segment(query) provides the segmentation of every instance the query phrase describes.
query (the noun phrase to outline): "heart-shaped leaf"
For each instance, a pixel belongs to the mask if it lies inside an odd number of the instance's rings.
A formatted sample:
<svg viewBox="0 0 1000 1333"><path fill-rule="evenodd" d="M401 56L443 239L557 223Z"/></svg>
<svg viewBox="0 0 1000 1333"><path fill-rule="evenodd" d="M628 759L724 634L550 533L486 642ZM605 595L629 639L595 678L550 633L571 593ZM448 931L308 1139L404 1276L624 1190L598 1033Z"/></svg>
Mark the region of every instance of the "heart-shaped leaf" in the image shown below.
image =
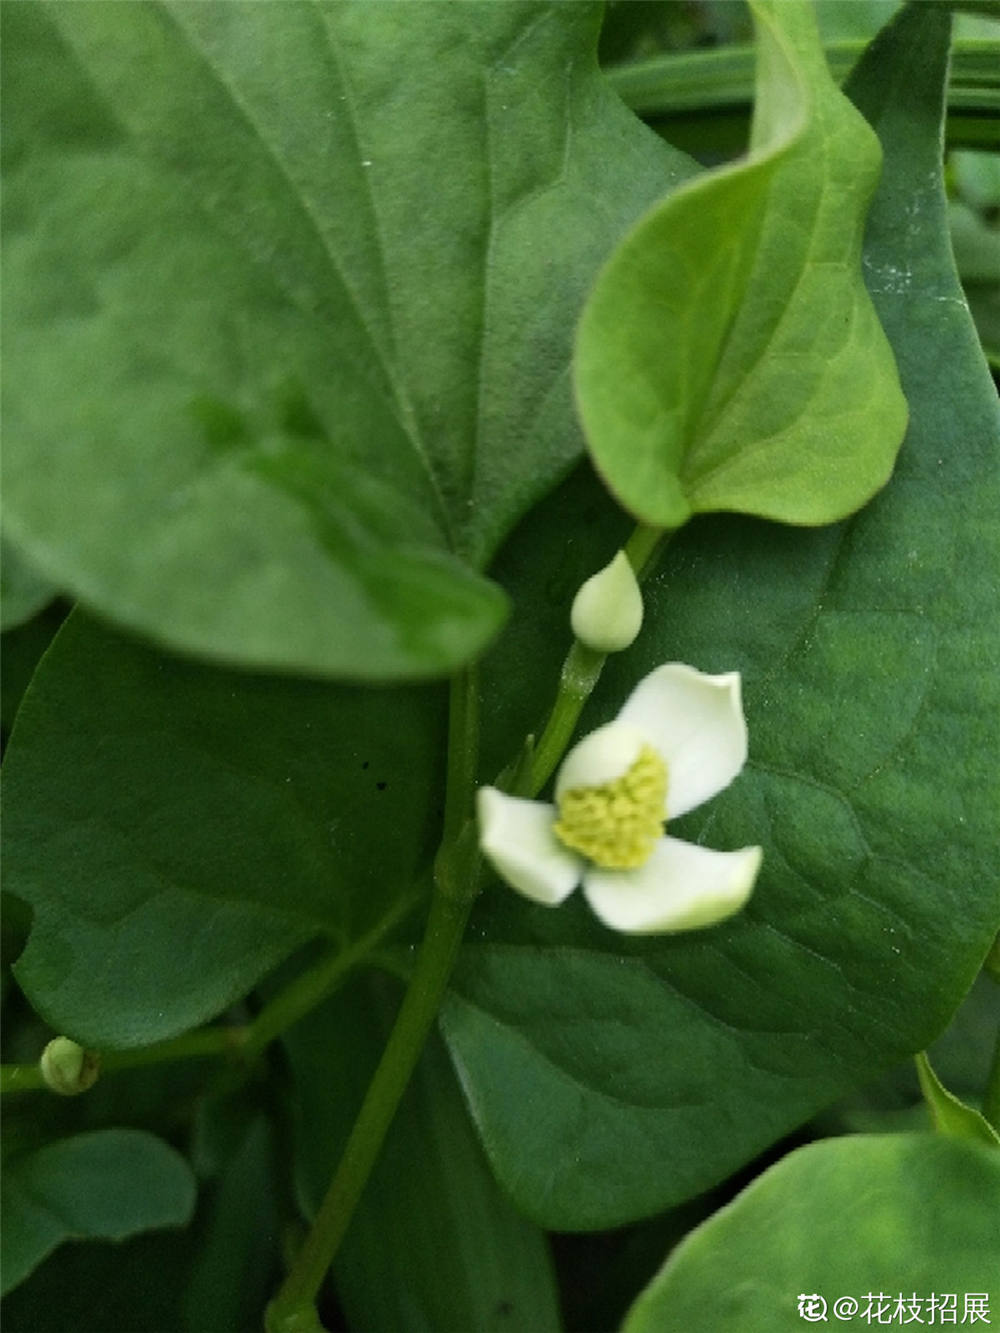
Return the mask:
<svg viewBox="0 0 1000 1333"><path fill-rule="evenodd" d="M751 151L747 161L707 173L668 196L635 227L604 268L586 305L578 336L575 365L577 396L591 454L611 489L631 512L650 524L674 529L698 511L733 510L796 523L827 523L853 512L886 482L903 435L907 414L890 349L862 280L860 263L863 222L879 171L879 141L831 79L807 0L753 0L758 36L758 74Z"/></svg>
<svg viewBox="0 0 1000 1333"><path fill-rule="evenodd" d="M894 482L852 522L825 530L777 528L759 521L718 515L695 522L668 548L662 572L645 586L646 624L634 650L609 664L585 724L612 718L637 679L664 659L743 673L751 764L717 801L671 826L677 836L723 849L761 842L766 853L758 889L743 915L704 934L638 941L600 928L577 895L557 910L531 906L496 882L481 902L444 1017L445 1032L482 1137L502 1183L529 1214L557 1229L615 1225L691 1197L728 1175L826 1103L932 1041L966 992L1000 923L996 852L1000 687L994 667L1000 648L995 602L1000 411L954 274L940 176L939 131L949 40L948 13L920 5L904 12L857 70L851 90L880 129L887 165L871 219L864 263L914 411ZM621 538L618 518L602 519L594 493L577 481L526 523L496 569L520 612L486 665L488 756L506 758L549 703L555 615L566 618L575 581L598 566ZM525 683L516 707L505 699L511 679ZM599 536L606 544L588 569L580 564Z"/></svg>
<svg viewBox="0 0 1000 1333"><path fill-rule="evenodd" d="M10 531L39 569L97 611L165 643L224 660L309 673L382 679L442 674L480 652L506 613L502 593L477 573L515 520L582 452L567 381L571 331L596 265L645 206L694 167L634 120L600 78L593 55L601 10L595 4L399 5L148 1L124 6L41 4L5 7L5 503Z"/></svg>

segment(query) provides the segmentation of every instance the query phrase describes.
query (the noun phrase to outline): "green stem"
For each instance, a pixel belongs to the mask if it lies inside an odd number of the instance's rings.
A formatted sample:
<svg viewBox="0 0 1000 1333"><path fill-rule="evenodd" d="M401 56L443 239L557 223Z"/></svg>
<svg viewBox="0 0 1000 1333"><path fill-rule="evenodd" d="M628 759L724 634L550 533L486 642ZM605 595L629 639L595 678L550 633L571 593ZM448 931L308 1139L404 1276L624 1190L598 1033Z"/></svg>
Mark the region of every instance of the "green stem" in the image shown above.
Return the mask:
<svg viewBox="0 0 1000 1333"><path fill-rule="evenodd" d="M451 689L444 837L435 864L435 884L426 930L400 1009L333 1178L307 1236L283 1284L266 1311L266 1333L311 1333L319 1327L315 1310L316 1299L366 1185L392 1121L436 1018L455 962L478 885L479 859L472 808L478 755L477 685L470 669L453 677Z"/></svg>
<svg viewBox="0 0 1000 1333"><path fill-rule="evenodd" d="M982 1106L982 1113L993 1129L1000 1133L1000 1030L998 1030L991 1066L987 1077Z"/></svg>
<svg viewBox="0 0 1000 1333"><path fill-rule="evenodd" d="M602 672L606 656L574 640L563 666L556 697L544 728L534 749L524 783L525 794L534 798L544 786L562 757L572 736L583 708Z"/></svg>
<svg viewBox="0 0 1000 1333"><path fill-rule="evenodd" d="M672 531L639 523L625 545L625 552L637 577L641 581L650 574L672 535Z"/></svg>
<svg viewBox="0 0 1000 1333"><path fill-rule="evenodd" d="M341 1242L376 1161L391 1122L434 1023L461 942L472 899L460 902L437 890L433 898L426 932L404 1000L335 1174L306 1239L285 1282L267 1310L267 1333L293 1333L311 1326L302 1322L313 1308L323 1280Z"/></svg>
<svg viewBox="0 0 1000 1333"><path fill-rule="evenodd" d="M46 1086L42 1077L39 1065L35 1064L3 1064L0 1068L0 1091L4 1094L37 1090Z"/></svg>
<svg viewBox="0 0 1000 1333"><path fill-rule="evenodd" d="M170 1040L135 1049L100 1052L101 1074L165 1062L203 1057L226 1056L247 1065L253 1062L271 1042L314 1008L344 981L354 968L368 959L373 950L425 896L425 890L402 899L369 931L348 948L326 957L302 973L268 1003L249 1025L210 1026L186 1033ZM37 1090L46 1087L37 1064L0 1066L0 1093Z"/></svg>
<svg viewBox="0 0 1000 1333"><path fill-rule="evenodd" d="M607 656L574 640L563 666L555 700L543 730L535 747L523 778L516 785L514 794L535 797L543 788L563 756L575 729L584 706L600 677ZM633 569L640 581L650 574L673 533L639 523L624 548Z"/></svg>
<svg viewBox="0 0 1000 1333"><path fill-rule="evenodd" d="M224 1055L233 1056L241 1054L249 1028L234 1026L218 1026L195 1030L173 1039L132 1050L100 1052L101 1073L151 1065L167 1061ZM37 1090L46 1087L38 1063L0 1066L0 1091L4 1094Z"/></svg>
<svg viewBox="0 0 1000 1333"><path fill-rule="evenodd" d="M425 890L399 899L375 926L346 949L323 959L302 973L264 1007L246 1030L243 1047L246 1059L253 1060L274 1040L308 1013L340 986L354 968L367 961L373 950L425 897Z"/></svg>

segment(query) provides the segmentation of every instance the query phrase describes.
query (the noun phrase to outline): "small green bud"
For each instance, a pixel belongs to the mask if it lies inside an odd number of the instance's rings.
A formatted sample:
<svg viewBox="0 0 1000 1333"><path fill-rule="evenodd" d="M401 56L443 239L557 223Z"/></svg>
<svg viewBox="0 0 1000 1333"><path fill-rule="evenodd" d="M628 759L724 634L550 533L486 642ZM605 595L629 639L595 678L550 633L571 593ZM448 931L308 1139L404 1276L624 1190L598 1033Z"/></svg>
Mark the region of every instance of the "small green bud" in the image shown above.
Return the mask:
<svg viewBox="0 0 1000 1333"><path fill-rule="evenodd" d="M86 1050L74 1041L64 1036L59 1036L50 1041L45 1048L39 1062L42 1076L48 1088L61 1095L72 1096L86 1091L96 1082L99 1071L100 1059L97 1053Z"/></svg>
<svg viewBox="0 0 1000 1333"><path fill-rule="evenodd" d="M571 612L571 625L576 638L587 647L602 653L616 652L631 646L638 634L643 621L643 603L637 580L625 552L621 549L610 563L583 584L576 595Z"/></svg>

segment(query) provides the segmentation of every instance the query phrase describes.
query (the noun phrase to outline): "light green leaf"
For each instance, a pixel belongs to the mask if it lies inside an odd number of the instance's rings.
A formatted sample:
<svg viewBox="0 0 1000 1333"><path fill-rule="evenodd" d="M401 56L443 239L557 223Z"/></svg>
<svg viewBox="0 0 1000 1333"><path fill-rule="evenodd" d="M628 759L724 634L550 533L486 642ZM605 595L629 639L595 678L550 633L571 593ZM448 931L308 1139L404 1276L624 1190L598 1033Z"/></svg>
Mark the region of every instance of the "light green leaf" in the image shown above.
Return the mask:
<svg viewBox="0 0 1000 1333"><path fill-rule="evenodd" d="M0 618L3 630L7 631L17 627L29 620L47 605L56 594L56 590L30 565L4 534L0 551Z"/></svg>
<svg viewBox="0 0 1000 1333"><path fill-rule="evenodd" d="M595 268L636 215L693 166L637 123L600 79L593 56L601 10L596 4L400 5L148 1L126 5L57 3L5 6L5 504L11 533L41 570L104 615L173 646L227 661L325 675L384 679L442 674L481 651L506 614L502 593L477 573L517 517L558 479L583 448L571 410L568 371L571 330Z"/></svg>
<svg viewBox="0 0 1000 1333"><path fill-rule="evenodd" d="M744 914L705 933L639 941L601 929L577 894L559 909L535 908L494 880L480 903L444 1019L446 1037L494 1170L523 1210L556 1229L604 1227L643 1216L705 1191L827 1104L934 1040L965 995L1000 924L995 815L1000 805L1000 690L995 571L1000 565L1000 411L953 270L940 172L939 128L948 51L948 13L931 5L907 9L857 71L854 93L879 125L887 167L872 213L865 263L914 411L894 481L859 516L837 528L801 530L721 514L690 524L668 549L659 573L645 585L646 623L634 649L609 663L582 730L612 718L638 678L664 660L684 660L708 672L742 671L751 761L734 786L670 828L677 836L723 849L761 842L766 852L760 882ZM520 612L484 665L486 778L511 756L550 705L573 591L622 541L621 519L603 509L592 483L577 477L523 526L494 569Z"/></svg>
<svg viewBox="0 0 1000 1333"><path fill-rule="evenodd" d="M750 158L704 175L668 196L635 227L604 268L588 300L577 339L575 370L577 396L588 444L598 469L625 507L647 523L674 529L698 511L733 510L794 523L825 524L853 512L886 482L906 427L906 410L890 348L864 286L859 265L864 216L879 173L878 140L831 80L806 0L757 0L758 78Z"/></svg>
<svg viewBox="0 0 1000 1333"><path fill-rule="evenodd" d="M335 1286L351 1327L387 1333L499 1333L506 1329L530 1329L532 1333L556 1333L560 1326L553 1274L544 1235L517 1213L495 1184L476 1138L440 1040L433 1034L393 1124L334 1266ZM289 1033L286 1042L296 1079L297 1174L307 1213L311 1215L325 1191L390 1027L398 988L356 986L323 1007Z"/></svg>
<svg viewBox="0 0 1000 1333"><path fill-rule="evenodd" d="M34 909L33 931L15 969L18 981L46 1022L89 1046L131 1046L169 1037L219 1013L304 940L320 932L344 950L398 917L437 835L437 776L442 759L445 701L437 687L364 690L232 673L179 661L122 639L74 612L53 643L22 703L5 762L5 887Z"/></svg>
<svg viewBox="0 0 1000 1333"><path fill-rule="evenodd" d="M52 1143L6 1162L2 1180L4 1225L2 1229L3 1292L17 1285L56 1247L69 1239L104 1238L119 1240L150 1228L186 1225L195 1203L195 1184L189 1167L176 1151L149 1133L131 1129L110 1129L81 1134Z"/></svg>
<svg viewBox="0 0 1000 1333"><path fill-rule="evenodd" d="M939 1132L953 1137L975 1141L1000 1148L1000 1137L981 1113L963 1102L943 1085L931 1066L926 1054L921 1052L915 1058L920 1085L935 1127Z"/></svg>
<svg viewBox="0 0 1000 1333"><path fill-rule="evenodd" d="M835 1301L853 1301L852 1319L866 1324L968 1322L968 1294L984 1297L987 1323L1000 1294L996 1281L997 1218L1000 1213L1000 1156L983 1146L922 1135L847 1137L812 1144L788 1155L684 1241L629 1312L622 1333L659 1333L668 1328L714 1333L721 1328L746 1328L758 1333L800 1332L805 1325L798 1304L800 1294L821 1296L827 1307L825 1327L836 1324ZM958 1304L955 1319L942 1317L940 1301L948 1299ZM875 1303L870 1317L864 1318L870 1294ZM852 1309L842 1305L840 1319Z"/></svg>

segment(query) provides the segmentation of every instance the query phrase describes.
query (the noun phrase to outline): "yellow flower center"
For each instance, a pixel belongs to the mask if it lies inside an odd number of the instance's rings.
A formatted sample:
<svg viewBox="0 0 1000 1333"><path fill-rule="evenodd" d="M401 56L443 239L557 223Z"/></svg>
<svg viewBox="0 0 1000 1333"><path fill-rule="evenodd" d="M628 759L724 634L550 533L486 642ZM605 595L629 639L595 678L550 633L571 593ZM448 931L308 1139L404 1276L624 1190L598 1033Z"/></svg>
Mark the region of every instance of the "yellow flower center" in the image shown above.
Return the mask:
<svg viewBox="0 0 1000 1333"><path fill-rule="evenodd" d="M598 786L573 788L564 792L558 799L559 817L553 826L556 834L566 846L582 853L599 866L610 869L636 868L647 861L657 840L661 837L664 820L664 802L667 786L667 770L664 761L652 747L644 745L624 776Z"/></svg>

